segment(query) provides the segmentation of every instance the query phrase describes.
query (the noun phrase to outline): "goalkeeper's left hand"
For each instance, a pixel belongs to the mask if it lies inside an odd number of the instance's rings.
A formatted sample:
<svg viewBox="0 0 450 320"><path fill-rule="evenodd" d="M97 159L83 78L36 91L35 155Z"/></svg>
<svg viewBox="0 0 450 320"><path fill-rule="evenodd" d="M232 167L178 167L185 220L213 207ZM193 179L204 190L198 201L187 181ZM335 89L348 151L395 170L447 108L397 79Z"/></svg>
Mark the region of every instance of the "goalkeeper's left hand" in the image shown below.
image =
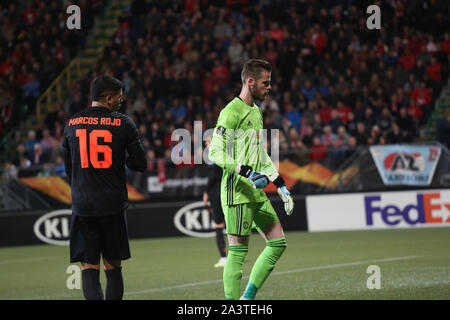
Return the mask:
<svg viewBox="0 0 450 320"><path fill-rule="evenodd" d="M274 183L277 188L277 192L280 197L284 203L284 208L287 215L291 215L293 211L294 205L293 198L292 200L291 194L287 188L284 179L277 173L272 176L269 179Z"/></svg>
<svg viewBox="0 0 450 320"><path fill-rule="evenodd" d="M292 200L291 194L287 188L285 187L287 186L283 186L277 189L278 196L279 195L284 203L284 208L287 215L291 215L293 211L294 205L293 198Z"/></svg>

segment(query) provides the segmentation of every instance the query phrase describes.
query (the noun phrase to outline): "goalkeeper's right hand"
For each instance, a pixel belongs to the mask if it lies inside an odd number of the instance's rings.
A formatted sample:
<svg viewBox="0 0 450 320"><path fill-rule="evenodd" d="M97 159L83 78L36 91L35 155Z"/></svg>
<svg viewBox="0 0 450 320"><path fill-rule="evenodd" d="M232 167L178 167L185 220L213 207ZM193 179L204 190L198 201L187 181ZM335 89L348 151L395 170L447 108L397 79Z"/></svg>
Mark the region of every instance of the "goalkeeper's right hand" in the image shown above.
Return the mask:
<svg viewBox="0 0 450 320"><path fill-rule="evenodd" d="M251 166L241 165L236 168L237 172L242 176L246 177L252 184L255 189L262 189L266 187L269 183L269 178L264 174L259 172L253 171L252 167Z"/></svg>

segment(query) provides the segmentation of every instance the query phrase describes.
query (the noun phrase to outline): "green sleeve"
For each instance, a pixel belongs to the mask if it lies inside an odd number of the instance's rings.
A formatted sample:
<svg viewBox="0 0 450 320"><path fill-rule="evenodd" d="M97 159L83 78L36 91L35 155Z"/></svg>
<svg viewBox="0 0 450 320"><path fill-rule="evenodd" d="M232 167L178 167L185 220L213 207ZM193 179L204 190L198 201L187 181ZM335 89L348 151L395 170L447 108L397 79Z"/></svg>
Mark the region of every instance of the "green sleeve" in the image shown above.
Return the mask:
<svg viewBox="0 0 450 320"><path fill-rule="evenodd" d="M261 169L262 173L266 174L269 178L274 177L278 172L266 150L265 151L265 147L262 153L261 165ZM273 181L273 179L269 179L272 181Z"/></svg>
<svg viewBox="0 0 450 320"><path fill-rule="evenodd" d="M214 131L209 149L209 159L224 170L231 173L236 167L238 163L234 156L234 131L237 126L237 116L227 108L226 108L221 111Z"/></svg>
<svg viewBox="0 0 450 320"><path fill-rule="evenodd" d="M261 160L261 169L262 173L266 174L272 182L275 179L278 174L278 172L266 150L264 146L262 145L261 144L261 148L263 148ZM260 113L261 121L263 121L263 115L260 109L259 108Z"/></svg>

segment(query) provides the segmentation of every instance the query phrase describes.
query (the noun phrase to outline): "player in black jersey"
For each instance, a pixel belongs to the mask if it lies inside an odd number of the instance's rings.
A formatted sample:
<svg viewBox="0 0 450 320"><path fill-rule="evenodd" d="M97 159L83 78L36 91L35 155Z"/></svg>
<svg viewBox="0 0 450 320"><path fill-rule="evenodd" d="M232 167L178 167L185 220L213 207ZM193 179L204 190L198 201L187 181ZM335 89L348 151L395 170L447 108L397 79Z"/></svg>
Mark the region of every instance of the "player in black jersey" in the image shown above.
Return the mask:
<svg viewBox="0 0 450 320"><path fill-rule="evenodd" d="M83 294L86 299L103 299L104 297L99 279L100 257L102 257L107 281L105 299L122 299L124 290L121 261L131 258L126 221L126 209L128 205L128 194L126 184L125 165L133 171L145 171L147 164L143 148L139 139L136 124L127 116L118 112L123 100L122 82L110 76L102 75L93 80L91 87L92 106L72 116L64 130L63 146L65 150L65 160L67 176L72 189L72 221L70 231L70 263L81 262Z"/></svg>
<svg viewBox="0 0 450 320"><path fill-rule="evenodd" d="M222 168L218 167L218 166L211 162L208 166L208 182L205 190L203 193L203 201L206 207L208 207L212 215L212 217L215 223L216 238L216 242L219 252L220 258L218 262L213 266L217 268L220 267L224 267L226 262L226 249L225 238L224 234L225 222L224 215L222 210L220 196L221 188L222 172ZM206 140L206 145L209 147L211 140L210 138Z"/></svg>

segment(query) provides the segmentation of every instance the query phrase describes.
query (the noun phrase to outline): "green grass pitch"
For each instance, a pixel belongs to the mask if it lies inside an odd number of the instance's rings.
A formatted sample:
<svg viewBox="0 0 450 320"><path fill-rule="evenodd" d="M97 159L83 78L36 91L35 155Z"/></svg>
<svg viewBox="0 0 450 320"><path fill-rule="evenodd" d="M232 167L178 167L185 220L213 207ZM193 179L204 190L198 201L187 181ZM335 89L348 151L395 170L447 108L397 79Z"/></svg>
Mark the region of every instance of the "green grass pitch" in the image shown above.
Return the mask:
<svg viewBox="0 0 450 320"><path fill-rule="evenodd" d="M450 299L450 228L419 228L407 229L310 233L306 232L286 232L288 247L272 274L257 295L257 299L304 300L331 299L335 300L348 299ZM211 299L223 300L222 270L212 267L219 258L214 238L198 238L180 237L172 238L131 240L132 259L123 262L123 273L125 285L124 299L170 300ZM0 248L0 299L83 299L82 290L69 290L65 285L70 274L65 273L69 265L69 247L43 245L21 247ZM265 242L255 233L250 240L249 253L245 261L242 287L245 287L253 263L263 248ZM366 271L371 264L380 267L380 289L367 289L367 280L372 274ZM105 289L105 275L101 271L101 283Z"/></svg>

